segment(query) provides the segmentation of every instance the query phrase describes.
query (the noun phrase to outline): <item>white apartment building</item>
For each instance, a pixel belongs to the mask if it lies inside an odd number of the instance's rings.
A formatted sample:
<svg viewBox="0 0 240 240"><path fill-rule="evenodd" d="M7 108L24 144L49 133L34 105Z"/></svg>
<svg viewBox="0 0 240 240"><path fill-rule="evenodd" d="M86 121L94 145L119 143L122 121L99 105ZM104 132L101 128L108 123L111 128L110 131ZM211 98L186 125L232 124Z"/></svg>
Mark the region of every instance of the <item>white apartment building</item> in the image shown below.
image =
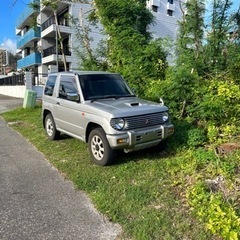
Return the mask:
<svg viewBox="0 0 240 240"><path fill-rule="evenodd" d="M184 7L183 4L187 1L185 0L147 0L147 7L153 14L155 18L155 24L154 24L150 27L150 31L155 38L162 37L169 37L174 40L176 38L178 30L178 26L177 22L181 19L183 14L180 6Z"/></svg>
<svg viewBox="0 0 240 240"><path fill-rule="evenodd" d="M0 48L0 75L6 75L6 68L8 67L9 63L9 53L6 49Z"/></svg>
<svg viewBox="0 0 240 240"><path fill-rule="evenodd" d="M39 4L39 8L35 9L28 7L24 10L17 20L16 27L16 34L20 36L17 45L18 53L20 53L22 57L17 64L18 69L30 70L34 73L42 74L46 74L50 71L60 71L64 70L63 66L61 50L56 48L58 41L57 31L53 11L51 8L41 5L41 0L31 0L35 3ZM75 29L72 27L67 14L79 20L81 24L87 24L86 16L92 8L91 4L71 3L64 1L58 3L57 12L57 16L59 27L63 41L64 48L64 52L66 56L67 66L67 70L73 70L78 68L79 64L78 59L74 50L79 44L76 40ZM154 15L156 19L155 24L150 27L150 30L154 37L163 37L168 36L173 39L176 37L177 27L177 21L181 18L182 14L179 7L179 0L146 0L146 6ZM92 44L97 46L97 42L104 37L100 32L101 26L97 26L100 28L92 29L91 36L94 40ZM37 23L33 27L33 19Z"/></svg>
<svg viewBox="0 0 240 240"><path fill-rule="evenodd" d="M39 9L34 9L28 6L19 17L16 26L16 34L20 36L17 42L17 50L23 58L19 60L17 65L18 69L30 70L34 73L42 74L46 74L50 71L60 71L64 70L63 66L62 55L60 48L56 49L58 41L57 29L52 8L41 5L41 0L34 0L32 1L40 5ZM66 57L67 66L67 70L73 70L78 68L78 59L74 50L79 44L76 40L75 30L73 28L69 20L69 16L79 19L82 24L86 24L87 11L91 10L91 5L78 3L70 3L63 1L58 4L57 11L57 16L59 28L63 42L64 49L64 53ZM93 44L96 44L96 40L101 39L101 35L99 31L93 29L91 34L94 40ZM33 25L33 19L35 19L37 24Z"/></svg>

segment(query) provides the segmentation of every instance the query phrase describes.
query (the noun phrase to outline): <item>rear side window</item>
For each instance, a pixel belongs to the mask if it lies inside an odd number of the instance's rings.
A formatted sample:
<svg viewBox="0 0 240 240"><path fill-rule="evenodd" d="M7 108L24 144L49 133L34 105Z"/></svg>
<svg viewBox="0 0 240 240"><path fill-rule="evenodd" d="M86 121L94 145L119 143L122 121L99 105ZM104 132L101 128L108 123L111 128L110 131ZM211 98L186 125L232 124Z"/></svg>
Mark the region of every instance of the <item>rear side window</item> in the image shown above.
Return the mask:
<svg viewBox="0 0 240 240"><path fill-rule="evenodd" d="M51 76L49 76L46 83L45 87L44 92L45 95L52 96L53 94L54 89L57 76L55 75Z"/></svg>

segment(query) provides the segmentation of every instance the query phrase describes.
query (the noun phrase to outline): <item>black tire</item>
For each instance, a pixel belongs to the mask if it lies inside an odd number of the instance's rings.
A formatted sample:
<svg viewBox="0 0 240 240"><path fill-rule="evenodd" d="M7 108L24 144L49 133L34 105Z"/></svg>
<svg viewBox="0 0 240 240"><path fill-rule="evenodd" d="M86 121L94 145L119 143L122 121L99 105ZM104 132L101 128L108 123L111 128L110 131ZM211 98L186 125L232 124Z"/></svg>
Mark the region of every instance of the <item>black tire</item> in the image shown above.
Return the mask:
<svg viewBox="0 0 240 240"><path fill-rule="evenodd" d="M162 140L159 144L154 147L156 151L161 152L165 151L167 149L168 143L168 139L163 139L165 140Z"/></svg>
<svg viewBox="0 0 240 240"><path fill-rule="evenodd" d="M90 133L88 141L88 146L91 157L93 162L98 165L105 166L110 164L113 160L115 153L115 152L110 146L106 137L106 135L103 129L101 128L94 128Z"/></svg>
<svg viewBox="0 0 240 240"><path fill-rule="evenodd" d="M48 139L53 140L55 140L59 138L60 134L60 133L56 128L56 126L53 118L51 114L49 112L45 118L45 128Z"/></svg>

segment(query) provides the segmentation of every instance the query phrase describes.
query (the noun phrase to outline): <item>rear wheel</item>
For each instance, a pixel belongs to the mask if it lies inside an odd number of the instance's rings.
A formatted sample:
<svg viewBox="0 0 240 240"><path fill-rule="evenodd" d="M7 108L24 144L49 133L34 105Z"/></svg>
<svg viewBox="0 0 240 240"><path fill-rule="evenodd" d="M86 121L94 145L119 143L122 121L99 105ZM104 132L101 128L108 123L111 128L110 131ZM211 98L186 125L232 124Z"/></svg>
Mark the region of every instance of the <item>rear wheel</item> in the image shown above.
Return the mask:
<svg viewBox="0 0 240 240"><path fill-rule="evenodd" d="M59 138L60 134L60 133L56 128L54 120L52 116L53 115L49 113L45 118L45 128L48 139L53 140L55 140Z"/></svg>
<svg viewBox="0 0 240 240"><path fill-rule="evenodd" d="M92 130L89 136L88 145L90 154L93 162L97 164L102 166L109 165L113 160L115 153L113 149L110 146L106 137L106 135L103 129L101 128L94 128L96 129Z"/></svg>

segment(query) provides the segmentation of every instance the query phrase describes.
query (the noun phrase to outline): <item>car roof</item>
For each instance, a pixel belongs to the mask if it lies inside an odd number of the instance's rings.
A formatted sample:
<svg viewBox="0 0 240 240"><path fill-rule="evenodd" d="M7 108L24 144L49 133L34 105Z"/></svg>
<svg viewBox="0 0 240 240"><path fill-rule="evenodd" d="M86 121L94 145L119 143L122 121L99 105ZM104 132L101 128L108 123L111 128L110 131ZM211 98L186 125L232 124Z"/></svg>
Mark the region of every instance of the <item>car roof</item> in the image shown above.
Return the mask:
<svg viewBox="0 0 240 240"><path fill-rule="evenodd" d="M92 74L90 75L95 74L117 74L115 73L108 72L102 71L66 71L64 72L65 71L61 72L50 73L47 75L54 75L65 74L69 74L71 75L72 74L85 75Z"/></svg>

